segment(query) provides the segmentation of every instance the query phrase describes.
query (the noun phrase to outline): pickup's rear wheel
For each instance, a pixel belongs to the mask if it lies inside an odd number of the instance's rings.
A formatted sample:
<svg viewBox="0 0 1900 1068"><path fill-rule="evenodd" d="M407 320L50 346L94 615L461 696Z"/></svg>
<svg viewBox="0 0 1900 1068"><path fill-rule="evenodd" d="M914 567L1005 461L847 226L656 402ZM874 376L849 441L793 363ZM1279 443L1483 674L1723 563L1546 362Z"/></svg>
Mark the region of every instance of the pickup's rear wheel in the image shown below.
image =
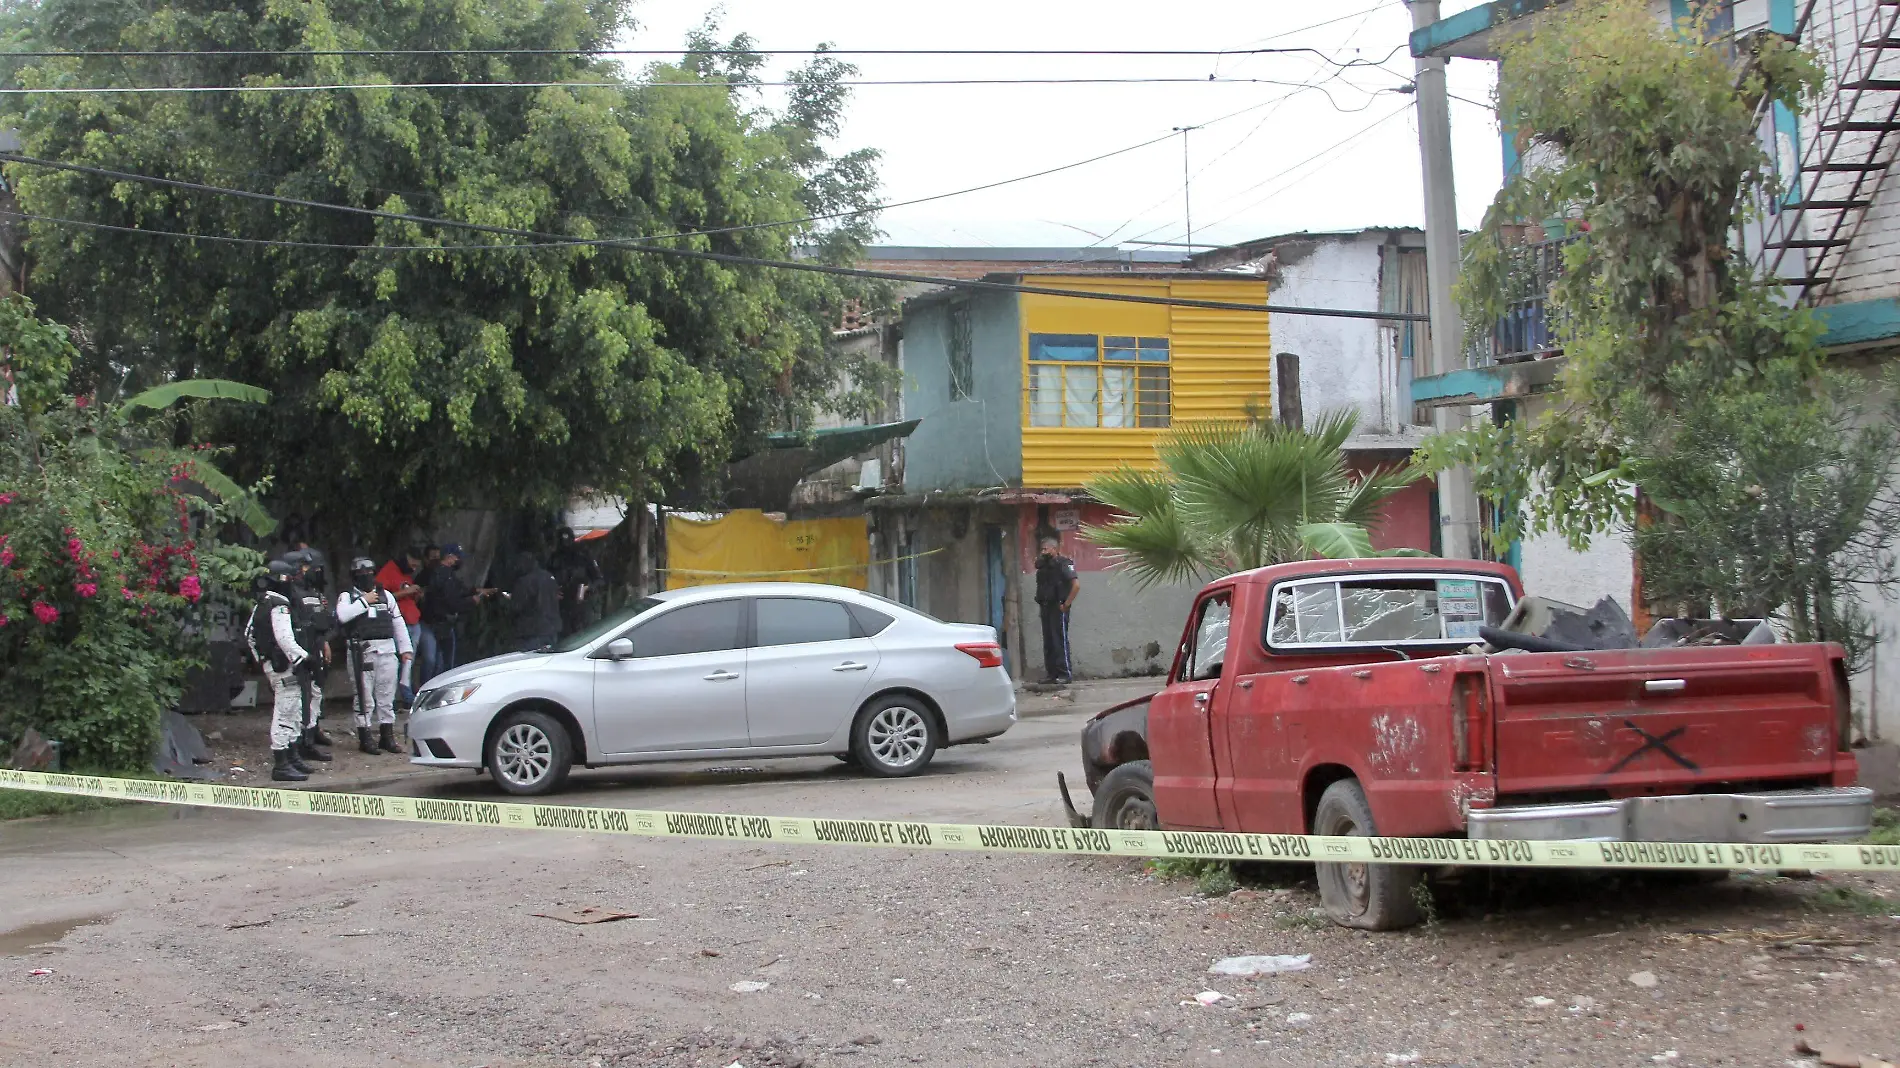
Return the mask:
<svg viewBox="0 0 1900 1068"><path fill-rule="evenodd" d="M1095 791L1091 824L1097 829L1159 830L1159 822L1154 798L1152 763L1146 759L1120 765L1109 772Z"/></svg>
<svg viewBox="0 0 1900 1068"><path fill-rule="evenodd" d="M1344 927L1372 930L1392 930L1415 925L1420 917L1419 905L1413 895L1422 884L1420 870L1410 865L1382 864L1317 863L1316 870L1322 905L1331 920ZM1357 780L1345 779L1331 784L1320 797L1314 820L1313 834L1332 836L1374 836L1378 834L1365 793Z"/></svg>

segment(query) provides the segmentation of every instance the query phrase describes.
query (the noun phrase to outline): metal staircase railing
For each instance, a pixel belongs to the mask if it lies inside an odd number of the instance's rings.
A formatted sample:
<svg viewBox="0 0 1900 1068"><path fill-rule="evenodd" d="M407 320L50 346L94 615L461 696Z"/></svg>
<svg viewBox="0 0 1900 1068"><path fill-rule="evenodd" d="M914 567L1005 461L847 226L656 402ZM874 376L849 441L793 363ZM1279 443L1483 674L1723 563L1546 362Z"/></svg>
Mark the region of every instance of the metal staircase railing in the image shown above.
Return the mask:
<svg viewBox="0 0 1900 1068"><path fill-rule="evenodd" d="M1781 177L1790 186L1793 199L1781 203L1765 223L1756 261L1763 274L1782 283L1798 298L1814 303L1826 294L1900 142L1900 0L1807 0L1796 24L1795 39L1821 44L1828 83L1811 140L1802 146L1796 175Z"/></svg>

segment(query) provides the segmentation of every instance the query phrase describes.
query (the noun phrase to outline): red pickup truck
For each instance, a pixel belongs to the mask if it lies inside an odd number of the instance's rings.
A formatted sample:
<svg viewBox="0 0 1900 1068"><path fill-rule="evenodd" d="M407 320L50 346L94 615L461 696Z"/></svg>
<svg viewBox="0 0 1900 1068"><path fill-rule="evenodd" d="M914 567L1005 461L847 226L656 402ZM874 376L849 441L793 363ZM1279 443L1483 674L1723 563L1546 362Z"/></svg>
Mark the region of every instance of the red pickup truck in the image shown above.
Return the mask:
<svg viewBox="0 0 1900 1068"><path fill-rule="evenodd" d="M1843 650L1834 644L1770 644L1478 654L1479 629L1501 625L1523 593L1510 567L1474 560L1384 559L1292 562L1220 578L1198 594L1165 687L1155 695L1100 712L1082 732L1083 759L1094 801L1092 817L1071 816L1098 827L1529 840L1803 842L1862 836L1872 821L1872 791L1856 787ZM1333 921L1352 927L1387 930L1417 921L1415 866L1319 864L1321 900Z"/></svg>

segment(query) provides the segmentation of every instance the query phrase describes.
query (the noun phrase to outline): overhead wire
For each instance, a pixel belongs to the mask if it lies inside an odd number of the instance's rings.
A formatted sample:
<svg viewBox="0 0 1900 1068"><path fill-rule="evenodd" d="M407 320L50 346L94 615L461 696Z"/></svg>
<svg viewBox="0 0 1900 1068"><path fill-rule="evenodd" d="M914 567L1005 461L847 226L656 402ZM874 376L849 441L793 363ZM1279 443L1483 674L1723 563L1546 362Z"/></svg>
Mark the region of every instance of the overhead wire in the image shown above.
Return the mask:
<svg viewBox="0 0 1900 1068"><path fill-rule="evenodd" d="M1307 54L1326 62L1349 66L1360 64L1360 60L1337 61L1320 49L1307 47L1218 49L862 49L840 48L778 49L684 48L670 49L548 49L526 48L490 49L305 49L53 50L0 51L0 58L269 58L380 56L440 57L445 56L751 56L799 55L820 56L935 56L1216 57Z"/></svg>
<svg viewBox="0 0 1900 1068"><path fill-rule="evenodd" d="M567 81L449 82L354 82L301 85L281 84L157 86L65 86L0 88L0 95L140 95L238 93L292 93L363 90L427 90L579 88L629 89L666 88L736 89L753 88L797 88L804 83L789 81L743 81L699 80L664 82L622 81ZM1291 86L1304 84L1280 79L1207 77L1118 77L912 79L873 79L841 80L837 84L846 88L876 87L1104 85L1192 84L1197 85L1257 84Z"/></svg>
<svg viewBox="0 0 1900 1068"><path fill-rule="evenodd" d="M811 261L782 260L642 243L619 238L572 238L523 229L336 204L40 158L17 153L0 153L0 160L111 179L344 214L559 244L608 248L667 257L724 264L980 290L1060 296L1116 302L1342 318L1425 319L1424 315L1351 309L1315 308L1149 296L932 276L825 264Z"/></svg>

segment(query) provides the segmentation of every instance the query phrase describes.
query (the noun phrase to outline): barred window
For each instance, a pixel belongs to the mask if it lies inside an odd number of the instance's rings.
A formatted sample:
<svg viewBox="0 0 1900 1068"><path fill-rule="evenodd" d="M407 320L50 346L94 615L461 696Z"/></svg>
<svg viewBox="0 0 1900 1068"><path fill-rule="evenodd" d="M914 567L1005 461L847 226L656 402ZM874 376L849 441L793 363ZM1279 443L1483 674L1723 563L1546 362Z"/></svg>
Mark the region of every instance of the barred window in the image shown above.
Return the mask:
<svg viewBox="0 0 1900 1068"><path fill-rule="evenodd" d="M1167 428L1171 421L1170 340L1164 337L1107 336L1077 334L1031 334L1029 338L1028 425L1058 427Z"/></svg>

